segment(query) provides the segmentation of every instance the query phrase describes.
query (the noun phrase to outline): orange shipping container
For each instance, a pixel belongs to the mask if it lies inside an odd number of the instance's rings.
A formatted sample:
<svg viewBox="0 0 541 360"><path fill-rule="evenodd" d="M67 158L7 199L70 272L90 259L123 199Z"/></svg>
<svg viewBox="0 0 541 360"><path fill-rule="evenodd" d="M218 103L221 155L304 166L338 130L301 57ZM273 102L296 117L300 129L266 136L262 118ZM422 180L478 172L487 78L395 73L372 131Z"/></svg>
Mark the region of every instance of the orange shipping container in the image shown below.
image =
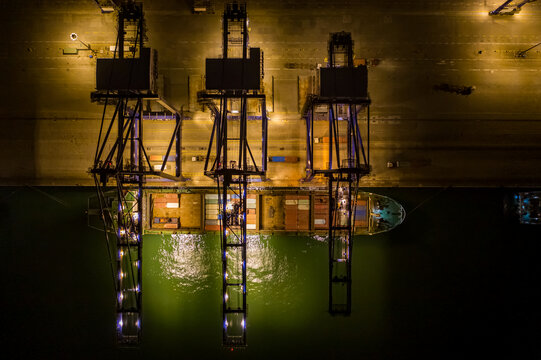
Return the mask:
<svg viewBox="0 0 541 360"><path fill-rule="evenodd" d="M341 143L346 143L346 137L344 136L339 136L338 140L340 144ZM329 143L330 139L327 135L326 137L323 137L323 143Z"/></svg>
<svg viewBox="0 0 541 360"><path fill-rule="evenodd" d="M309 211L299 210L297 213L297 218L302 221L310 219L309 218Z"/></svg>
<svg viewBox="0 0 541 360"><path fill-rule="evenodd" d="M296 230L297 228L297 223L295 218L295 221L291 222L286 221L285 225L285 229L288 230Z"/></svg>
<svg viewBox="0 0 541 360"><path fill-rule="evenodd" d="M299 161L300 159L299 157L293 156L285 156L284 159L286 163L294 163Z"/></svg>
<svg viewBox="0 0 541 360"><path fill-rule="evenodd" d="M291 218L290 216L290 218L286 218L285 223L286 227L296 227L297 225L297 221L296 217Z"/></svg>
<svg viewBox="0 0 541 360"><path fill-rule="evenodd" d="M297 228L300 230L308 230L309 228L309 223L308 219L303 220L301 219L300 218L297 224Z"/></svg>
<svg viewBox="0 0 541 360"><path fill-rule="evenodd" d="M286 224L285 229L285 230L290 231L295 231L297 230L297 226L296 224L292 225L290 225Z"/></svg>
<svg viewBox="0 0 541 360"><path fill-rule="evenodd" d="M296 205L294 206L286 206L285 217L287 222L288 218L296 219L297 215L297 207Z"/></svg>

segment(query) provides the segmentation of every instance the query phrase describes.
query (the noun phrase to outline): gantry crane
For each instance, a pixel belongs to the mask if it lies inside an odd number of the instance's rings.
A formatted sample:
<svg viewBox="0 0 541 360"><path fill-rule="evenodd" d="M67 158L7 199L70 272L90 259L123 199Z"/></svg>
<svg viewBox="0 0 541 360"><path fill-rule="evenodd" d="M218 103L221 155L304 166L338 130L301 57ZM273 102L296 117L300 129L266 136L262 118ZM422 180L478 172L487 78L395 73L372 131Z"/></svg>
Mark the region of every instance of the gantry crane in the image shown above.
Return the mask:
<svg viewBox="0 0 541 360"><path fill-rule="evenodd" d="M152 176L174 181L184 180L180 173L180 128L182 119L181 114L159 97L156 91L157 65L157 52L143 46L146 38L142 3L131 1L118 2L114 3L118 18L118 32L113 58L101 58L97 60L96 77L96 91L91 94L91 99L103 104L104 108L94 161L90 171L94 179L100 206L99 213L103 221L113 276L116 295L116 338L118 343L124 345L137 345L141 338L142 288L143 202L143 191L147 176ZM152 167L143 142L143 100L156 101L162 105L171 118L175 119L176 125L161 166L157 170ZM170 174L163 172L174 142L176 151L175 174ZM112 104L115 109L105 131L106 116L112 112L106 108Z"/></svg>
<svg viewBox="0 0 541 360"><path fill-rule="evenodd" d="M110 13L115 11L115 9L117 6L114 0L94 0L102 12L103 13Z"/></svg>
<svg viewBox="0 0 541 360"><path fill-rule="evenodd" d="M214 120L205 163L205 174L217 181L220 209L220 225L222 260L222 306L223 346L246 346L247 291L246 284L246 242L247 186L252 177L264 178L267 166L267 130L266 99L262 89L263 67L263 56L260 48L249 48L248 39L248 20L245 3L226 3L223 15L223 53L221 58L213 59L206 59L206 89L198 94L198 100L209 108ZM260 139L261 150L250 146L249 139ZM261 152L261 164L257 165L255 157L257 149ZM248 116L249 112L257 112L260 116Z"/></svg>
<svg viewBox="0 0 541 360"><path fill-rule="evenodd" d="M330 33L328 49L328 66L319 69L318 76L319 80L317 93L308 95L303 111L307 132L307 157L306 161L307 181L311 180L315 175L325 175L328 181L329 223L328 237L329 247L329 313L348 315L351 311L351 265L356 203L359 180L370 173L369 152L369 110L370 100L367 90L367 69L365 65L354 66L353 43L350 32ZM328 112L328 160L319 170L314 167L314 117L317 107L320 111L323 106ZM366 126L361 125L365 120Z"/></svg>

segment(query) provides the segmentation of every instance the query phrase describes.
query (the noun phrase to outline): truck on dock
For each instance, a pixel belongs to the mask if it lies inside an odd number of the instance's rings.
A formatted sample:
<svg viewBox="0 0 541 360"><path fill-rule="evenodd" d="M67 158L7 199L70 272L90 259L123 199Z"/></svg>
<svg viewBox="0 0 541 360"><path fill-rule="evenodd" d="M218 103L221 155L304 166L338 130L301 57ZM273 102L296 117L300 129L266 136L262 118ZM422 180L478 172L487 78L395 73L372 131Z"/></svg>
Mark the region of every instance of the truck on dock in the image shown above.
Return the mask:
<svg viewBox="0 0 541 360"><path fill-rule="evenodd" d="M329 143L330 139L328 136L324 136L326 137L315 137L314 139L314 143L318 144L319 143ZM339 143L346 143L347 141L345 136L339 136L338 139Z"/></svg>
<svg viewBox="0 0 541 360"><path fill-rule="evenodd" d="M295 156L269 156L268 159L269 162L275 162L290 163L294 163L299 162L300 158Z"/></svg>

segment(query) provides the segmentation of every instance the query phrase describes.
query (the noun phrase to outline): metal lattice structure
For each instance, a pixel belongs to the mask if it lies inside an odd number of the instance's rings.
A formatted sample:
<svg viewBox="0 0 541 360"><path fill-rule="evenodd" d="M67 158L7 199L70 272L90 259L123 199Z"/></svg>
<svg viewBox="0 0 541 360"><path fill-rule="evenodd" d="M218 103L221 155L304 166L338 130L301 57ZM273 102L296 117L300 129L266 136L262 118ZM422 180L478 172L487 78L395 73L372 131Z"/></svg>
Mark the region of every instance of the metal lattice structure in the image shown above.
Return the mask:
<svg viewBox="0 0 541 360"><path fill-rule="evenodd" d="M239 3L226 4L223 16L223 53L220 59L206 59L206 90L198 94L199 101L210 109L214 122L205 163L205 174L216 180L219 194L220 233L222 257L222 307L223 345L233 347L246 346L247 297L246 278L246 217L247 211L246 200L248 183L254 178L264 178L267 166L267 132L266 99L261 86L263 63L262 52L257 48L248 48L248 20L245 4ZM255 135L261 139L261 164L257 164L254 148L250 146L249 139ZM257 109L261 116L248 116L250 107Z"/></svg>
<svg viewBox="0 0 541 360"><path fill-rule="evenodd" d="M321 68L319 72L319 93L309 95L303 109L307 132L307 156L306 160L307 182L317 175L325 175L328 179L329 209L329 313L334 314L343 314L348 315L351 311L351 259L352 253L356 203L359 180L370 173L369 152L369 110L370 100L367 90L367 70L365 65L353 67L353 43L350 32L331 33L329 43L329 63L327 68ZM328 160L325 165L317 169L314 163L314 115L317 107L324 106L328 112L328 135L327 139L328 153ZM361 116L366 110L366 117ZM367 125L360 125L365 120Z"/></svg>
<svg viewBox="0 0 541 360"><path fill-rule="evenodd" d="M96 91L91 94L91 100L104 104L104 110L93 165L90 172L94 178L100 208L99 214L103 221L113 276L116 295L116 338L118 343L124 345L137 345L141 342L142 297L143 196L143 191L147 176L160 177L174 181L184 180L180 174L180 131L182 116L157 95L155 84L157 71L154 51L144 47L145 31L142 3L127 1L118 6L118 34L114 57L98 59L96 75ZM143 143L143 120L145 116L143 109L143 100L159 101L177 122L160 169L153 169ZM176 145L176 164L175 175L163 172L174 142ZM105 131L105 119L109 105L114 106L114 112Z"/></svg>
<svg viewBox="0 0 541 360"><path fill-rule="evenodd" d="M114 12L117 7L118 9L118 7L115 1L111 0L94 0L100 9L102 13L110 13Z"/></svg>
<svg viewBox="0 0 541 360"><path fill-rule="evenodd" d="M496 9L489 12L489 15L493 16L496 15L515 15L513 14L518 13L521 11L522 7L528 3L536 1L537 0L506 0L499 6Z"/></svg>

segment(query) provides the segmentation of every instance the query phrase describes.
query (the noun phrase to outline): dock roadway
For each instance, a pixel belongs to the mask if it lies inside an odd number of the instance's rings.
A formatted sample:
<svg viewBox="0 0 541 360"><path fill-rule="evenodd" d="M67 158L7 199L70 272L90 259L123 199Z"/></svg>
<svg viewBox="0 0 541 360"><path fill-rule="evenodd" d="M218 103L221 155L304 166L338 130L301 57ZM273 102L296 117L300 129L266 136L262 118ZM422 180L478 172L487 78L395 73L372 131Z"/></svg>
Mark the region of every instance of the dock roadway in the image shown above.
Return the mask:
<svg viewBox="0 0 541 360"><path fill-rule="evenodd" d="M516 58L515 54L541 41L541 2L528 3L518 15L498 18L487 16L501 1L382 1L374 2L340 1L269 1L248 2L251 46L260 46L265 52L265 86L269 111L269 156L299 156L301 161L295 164L269 164L267 186L304 186L305 128L299 113L303 82L314 73L310 68L325 62L329 32L350 31L355 42L355 55L369 61L369 91L372 98L370 160L374 172L363 181L365 186L533 186L541 184L541 47L533 49L523 58ZM0 185L93 185L87 171L93 159L102 108L88 100L94 85L95 57L103 56L115 40L114 15L101 15L93 0L2 2L0 15L6 34L0 41L0 62L4 87L0 88L1 160ZM221 50L220 15L224 3L215 1L215 15L192 15L186 1L156 0L145 4L149 45L159 51L160 87L165 98L176 107L190 110L183 126L183 174L191 179L185 186L206 186L214 184L202 175L203 162L191 162L191 156L205 154L212 125L208 112L200 112L193 100L198 81L204 73L204 58L218 56ZM165 146L173 124L150 120L146 125L147 145L155 155ZM471 95L463 96L434 90L434 86L443 83L476 87ZM89 52L68 38L73 31L97 52L93 59ZM315 147L315 161L326 161L322 144ZM326 122L317 122L315 136L326 136ZM400 161L404 166L394 169L386 168L387 161ZM63 55L63 49L80 48L79 55Z"/></svg>

